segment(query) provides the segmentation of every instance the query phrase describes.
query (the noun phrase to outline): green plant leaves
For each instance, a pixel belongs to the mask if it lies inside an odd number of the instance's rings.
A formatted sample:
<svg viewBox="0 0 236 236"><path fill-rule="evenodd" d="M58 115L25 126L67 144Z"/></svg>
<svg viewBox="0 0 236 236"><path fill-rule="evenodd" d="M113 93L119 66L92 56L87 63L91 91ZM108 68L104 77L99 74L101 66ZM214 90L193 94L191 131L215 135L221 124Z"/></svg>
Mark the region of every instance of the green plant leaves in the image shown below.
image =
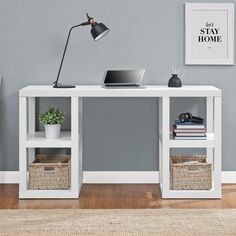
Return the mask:
<svg viewBox="0 0 236 236"><path fill-rule="evenodd" d="M40 114L38 118L41 124L45 125L46 124L62 124L64 122L65 114L64 112L60 112L58 107L55 111L55 108L51 107L49 107L48 111L44 113Z"/></svg>

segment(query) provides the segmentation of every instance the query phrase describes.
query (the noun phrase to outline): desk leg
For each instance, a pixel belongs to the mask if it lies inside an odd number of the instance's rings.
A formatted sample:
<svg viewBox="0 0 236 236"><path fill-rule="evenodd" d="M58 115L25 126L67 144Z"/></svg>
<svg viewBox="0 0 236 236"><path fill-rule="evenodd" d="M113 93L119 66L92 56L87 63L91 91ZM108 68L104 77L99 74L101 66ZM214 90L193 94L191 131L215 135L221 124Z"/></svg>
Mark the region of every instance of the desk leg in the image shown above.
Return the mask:
<svg viewBox="0 0 236 236"><path fill-rule="evenodd" d="M19 174L20 178L19 183L19 198L21 198L21 197L27 189L27 151L26 147L27 131L27 98L25 97L20 97L19 100L19 146Z"/></svg>
<svg viewBox="0 0 236 236"><path fill-rule="evenodd" d="M73 193L73 197L78 197L79 195L79 173L78 169L79 165L79 108L78 97L71 97L71 140L72 144L71 149L71 189Z"/></svg>
<svg viewBox="0 0 236 236"><path fill-rule="evenodd" d="M208 134L212 134L214 131L214 97L207 97L206 100L206 124L207 132ZM214 167L215 169L214 160L214 148L210 147L208 147L207 150L207 161L210 163L212 163L213 172L214 174ZM215 184L214 182L213 180L213 184Z"/></svg>
<svg viewBox="0 0 236 236"><path fill-rule="evenodd" d="M162 167L163 163L163 159L162 157L163 153L162 136L163 129L162 126L163 128L162 121L162 113L163 105L162 107L163 101L162 97L160 97L159 100L159 116L158 114L159 122L159 132L158 130L159 134L159 179L160 187L162 190L163 182L163 169Z"/></svg>
<svg viewBox="0 0 236 236"><path fill-rule="evenodd" d="M219 198L221 198L222 194L221 189L221 165L222 149L221 147L222 143L221 139L222 135L222 126L221 128L222 122L222 117L221 119L222 113L222 98L220 97L215 97L214 100L214 128L215 142L214 161L214 170L213 174L214 178L214 189L216 193L216 197Z"/></svg>
<svg viewBox="0 0 236 236"><path fill-rule="evenodd" d="M83 100L82 98L78 98L79 100L79 194L83 184Z"/></svg>
<svg viewBox="0 0 236 236"><path fill-rule="evenodd" d="M35 113L36 115L35 108L35 101L36 101L35 97L28 97L28 132L30 133L34 133L35 131L35 124L36 120ZM34 161L35 157L35 148L28 148L28 165L32 163Z"/></svg>
<svg viewBox="0 0 236 236"><path fill-rule="evenodd" d="M162 197L165 198L170 189L170 174L169 167L170 157L169 152L170 154L169 147L169 143L170 123L170 98L168 97L164 97L161 99L160 106L160 110L161 114L159 116L161 117L160 128L159 126L161 139L160 155L159 157L160 159L159 164L160 162L159 170L160 168L160 174Z"/></svg>

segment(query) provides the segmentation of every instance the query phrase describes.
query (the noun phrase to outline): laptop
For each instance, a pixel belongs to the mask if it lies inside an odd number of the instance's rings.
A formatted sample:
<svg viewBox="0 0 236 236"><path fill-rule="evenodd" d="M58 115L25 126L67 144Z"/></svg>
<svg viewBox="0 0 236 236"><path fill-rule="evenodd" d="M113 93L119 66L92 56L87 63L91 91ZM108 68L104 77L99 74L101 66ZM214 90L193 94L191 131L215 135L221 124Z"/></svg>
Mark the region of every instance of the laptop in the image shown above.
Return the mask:
<svg viewBox="0 0 236 236"><path fill-rule="evenodd" d="M105 79L104 77L103 87L108 88L128 88L132 87L137 88L143 88L143 86L141 86L141 82L145 71L145 69L130 69L126 70L107 70L105 73Z"/></svg>

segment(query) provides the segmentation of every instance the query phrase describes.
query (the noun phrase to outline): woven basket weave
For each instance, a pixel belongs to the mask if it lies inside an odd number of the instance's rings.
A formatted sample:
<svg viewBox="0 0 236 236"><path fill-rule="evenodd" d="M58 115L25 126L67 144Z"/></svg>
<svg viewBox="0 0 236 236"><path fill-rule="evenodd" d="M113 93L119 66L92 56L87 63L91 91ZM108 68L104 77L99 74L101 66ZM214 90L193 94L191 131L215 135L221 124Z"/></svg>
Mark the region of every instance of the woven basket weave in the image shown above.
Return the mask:
<svg viewBox="0 0 236 236"><path fill-rule="evenodd" d="M171 189L176 190L208 190L212 188L212 165L206 161L206 155L194 155L192 156L171 156L170 167L170 181Z"/></svg>
<svg viewBox="0 0 236 236"><path fill-rule="evenodd" d="M68 155L36 155L36 157L32 164L29 165L29 188L35 190L49 190L68 189L70 188L71 176L71 171L70 156Z"/></svg>

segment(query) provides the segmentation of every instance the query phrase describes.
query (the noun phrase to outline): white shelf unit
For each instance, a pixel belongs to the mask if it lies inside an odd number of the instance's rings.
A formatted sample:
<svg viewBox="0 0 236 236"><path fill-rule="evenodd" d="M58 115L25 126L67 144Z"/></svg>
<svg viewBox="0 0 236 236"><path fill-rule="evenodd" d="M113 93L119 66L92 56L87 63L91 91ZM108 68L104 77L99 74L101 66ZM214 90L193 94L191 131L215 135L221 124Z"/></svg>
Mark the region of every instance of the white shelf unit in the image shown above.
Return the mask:
<svg viewBox="0 0 236 236"><path fill-rule="evenodd" d="M76 97L71 97L71 132L61 132L61 136L57 139L47 139L44 132L35 132L35 103L36 97L28 96L20 96L19 101L20 109L19 126L20 124L19 147L19 161L20 177L19 198L78 198L80 190L82 186L82 175L78 176L79 168L82 170L82 143L79 138L79 133L81 132L80 127L82 128L82 116L79 115L79 105L82 105L82 102ZM71 148L71 188L67 190L34 190L28 189L28 163L30 163L34 160L35 156L35 148ZM42 93L39 97L45 97Z"/></svg>
<svg viewBox="0 0 236 236"><path fill-rule="evenodd" d="M143 89L136 89L132 88L126 89L106 89L96 85L80 86L70 89L55 89L51 86L47 85L37 85L33 86L28 86L20 90L19 95L20 104L19 115L19 159L20 179L19 198L78 198L83 181L83 176L82 161L83 157L82 148L83 137L82 132L82 99L85 97L155 97L159 98L159 175L162 197L165 198L221 198L221 90L213 86L184 86L180 88L169 88L166 86L147 86ZM27 158L33 161L35 154L35 147L58 148L71 148L71 190L31 190L27 189ZM169 180L170 148L206 148L208 160L213 164L213 188L209 190L171 190ZM206 97L207 140L173 140L170 134L170 97ZM71 132L62 132L62 136L58 139L54 140L49 140L44 138L44 134L40 132L35 132L35 97L71 97Z"/></svg>
<svg viewBox="0 0 236 236"><path fill-rule="evenodd" d="M206 116L207 140L175 140L170 133L170 98L173 96L167 96L160 98L159 103L159 117L160 115L159 126L160 131L159 138L159 157L160 179L160 184L162 196L164 198L221 198L221 92L216 94L209 96L198 93L200 94L193 97L206 97ZM206 153L208 162L212 163L213 168L212 177L212 189L208 190L174 190L170 189L170 148L206 148Z"/></svg>

